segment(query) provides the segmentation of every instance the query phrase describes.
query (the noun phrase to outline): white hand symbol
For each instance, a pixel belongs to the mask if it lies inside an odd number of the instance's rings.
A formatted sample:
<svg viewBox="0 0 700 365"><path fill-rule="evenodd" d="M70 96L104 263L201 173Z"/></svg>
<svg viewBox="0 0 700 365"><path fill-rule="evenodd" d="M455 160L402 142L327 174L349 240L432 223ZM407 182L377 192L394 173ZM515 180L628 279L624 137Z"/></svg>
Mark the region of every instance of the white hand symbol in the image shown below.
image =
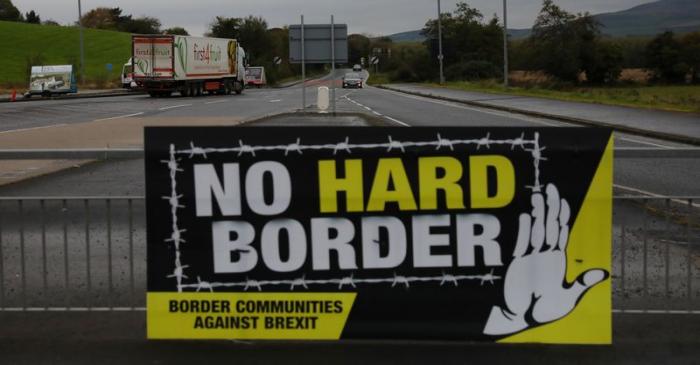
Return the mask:
<svg viewBox="0 0 700 365"><path fill-rule="evenodd" d="M505 308L493 306L484 330L484 335L506 335L516 333L531 327L561 319L570 313L588 290L608 278L610 273L601 269L593 269L582 274L571 284L566 282L567 263L566 252L569 234L570 207L565 199L561 199L557 188L550 183L546 188L546 210L544 196L539 192L533 193L531 200L533 209L531 214L521 214L519 220L519 231L512 261L507 271L504 284Z"/></svg>

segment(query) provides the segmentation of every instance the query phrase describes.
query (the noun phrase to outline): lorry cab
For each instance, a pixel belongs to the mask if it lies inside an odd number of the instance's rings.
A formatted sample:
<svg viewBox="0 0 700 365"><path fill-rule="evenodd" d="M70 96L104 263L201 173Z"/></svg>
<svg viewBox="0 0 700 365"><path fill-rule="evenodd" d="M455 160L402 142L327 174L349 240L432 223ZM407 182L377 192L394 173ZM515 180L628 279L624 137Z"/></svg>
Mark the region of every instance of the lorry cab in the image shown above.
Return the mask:
<svg viewBox="0 0 700 365"><path fill-rule="evenodd" d="M123 65L121 75L121 83L123 88L128 89L133 88L137 86L134 80L133 65L132 58L128 58L130 59Z"/></svg>

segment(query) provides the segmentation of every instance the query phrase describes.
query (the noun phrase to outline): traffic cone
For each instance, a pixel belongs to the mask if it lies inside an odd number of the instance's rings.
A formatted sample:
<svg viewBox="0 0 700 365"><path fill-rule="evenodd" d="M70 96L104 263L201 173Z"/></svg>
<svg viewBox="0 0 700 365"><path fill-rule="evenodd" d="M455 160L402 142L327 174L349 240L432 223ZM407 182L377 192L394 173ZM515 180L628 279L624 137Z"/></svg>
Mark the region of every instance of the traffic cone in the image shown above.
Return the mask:
<svg viewBox="0 0 700 365"><path fill-rule="evenodd" d="M11 95L11 102L15 102L16 100L16 93L17 95L16 89L13 88Z"/></svg>

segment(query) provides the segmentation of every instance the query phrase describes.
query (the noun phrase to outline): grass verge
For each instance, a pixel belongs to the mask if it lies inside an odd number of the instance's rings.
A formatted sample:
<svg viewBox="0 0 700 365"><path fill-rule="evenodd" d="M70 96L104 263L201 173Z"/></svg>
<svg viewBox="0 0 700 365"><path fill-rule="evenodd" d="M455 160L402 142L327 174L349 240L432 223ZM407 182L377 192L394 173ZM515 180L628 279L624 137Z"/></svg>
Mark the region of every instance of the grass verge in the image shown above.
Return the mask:
<svg viewBox="0 0 700 365"><path fill-rule="evenodd" d="M24 90L28 87L29 69L30 65L60 65L71 64L77 67L80 61L80 46L79 29L75 27L52 26L0 21L0 31L3 41L3 52L0 58L0 88L10 89L15 87L19 90ZM84 29L85 71L86 87L94 86L100 88L113 84L119 77L123 65L131 55L131 34L119 32L89 29ZM108 71L106 65L112 63L112 70Z"/></svg>
<svg viewBox="0 0 700 365"><path fill-rule="evenodd" d="M370 77L367 81L368 84L373 85L387 84L391 82L388 76L388 74L382 73L370 73Z"/></svg>
<svg viewBox="0 0 700 365"><path fill-rule="evenodd" d="M673 111L700 113L700 85L664 86L631 86L609 87L578 87L561 90L554 90L537 87L527 88L513 87L506 89L495 81L485 81L481 82L448 82L443 85L429 83L428 86L441 87L459 90L484 92L489 93L539 97L567 101L583 102Z"/></svg>

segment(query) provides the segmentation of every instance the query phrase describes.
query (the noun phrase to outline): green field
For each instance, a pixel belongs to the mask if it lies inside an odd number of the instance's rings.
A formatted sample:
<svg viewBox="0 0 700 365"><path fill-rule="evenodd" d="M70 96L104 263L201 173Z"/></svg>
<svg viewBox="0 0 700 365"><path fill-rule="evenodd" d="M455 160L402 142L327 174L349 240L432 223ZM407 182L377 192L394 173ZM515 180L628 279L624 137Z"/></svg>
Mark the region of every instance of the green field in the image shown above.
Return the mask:
<svg viewBox="0 0 700 365"><path fill-rule="evenodd" d="M460 90L475 91L491 93L549 98L559 100L605 104L664 110L700 113L700 86L695 85L671 86L632 86L610 87L578 87L561 90L555 90L537 87L527 88L513 87L506 89L495 81L486 81L482 82L447 82L443 87ZM438 83L428 85L439 87Z"/></svg>
<svg viewBox="0 0 700 365"><path fill-rule="evenodd" d="M80 57L79 44L79 29L75 27L66 27L30 24L0 21L0 31L2 42L2 56L0 56L0 88L16 87L20 89L26 88L28 83L28 66L38 61L46 65L71 64L78 66ZM84 29L85 51L85 63L86 83L91 86L102 87L118 79L122 66L130 56L131 35L127 33L89 29ZM112 72L107 71L106 64L113 64Z"/></svg>

